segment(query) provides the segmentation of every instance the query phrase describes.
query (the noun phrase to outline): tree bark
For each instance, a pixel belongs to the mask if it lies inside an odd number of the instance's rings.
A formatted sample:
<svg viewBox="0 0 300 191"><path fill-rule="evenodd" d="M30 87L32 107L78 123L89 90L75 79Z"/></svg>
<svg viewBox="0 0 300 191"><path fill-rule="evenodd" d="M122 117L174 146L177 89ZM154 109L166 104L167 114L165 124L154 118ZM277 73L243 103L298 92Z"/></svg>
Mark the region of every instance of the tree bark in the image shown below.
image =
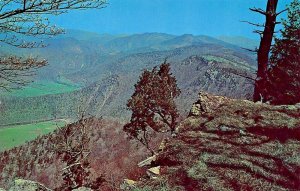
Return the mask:
<svg viewBox="0 0 300 191"><path fill-rule="evenodd" d="M258 51L258 55L257 59L258 63L257 77L256 77L254 93L253 97L253 101L266 101L263 97L263 93L265 89L266 75L268 67L269 61L269 54L271 47L275 28L276 24L276 19L277 15L276 12L278 1L279 0L268 0L266 11L267 12L260 12L260 13L265 15L266 19L263 33Z"/></svg>

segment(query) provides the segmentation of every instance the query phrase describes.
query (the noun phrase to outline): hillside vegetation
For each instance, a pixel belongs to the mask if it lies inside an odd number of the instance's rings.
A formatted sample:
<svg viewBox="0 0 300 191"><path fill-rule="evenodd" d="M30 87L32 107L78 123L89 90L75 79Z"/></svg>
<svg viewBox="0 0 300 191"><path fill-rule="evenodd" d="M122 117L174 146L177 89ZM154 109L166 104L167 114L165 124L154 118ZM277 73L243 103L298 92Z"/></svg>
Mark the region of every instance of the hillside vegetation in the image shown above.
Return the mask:
<svg viewBox="0 0 300 191"><path fill-rule="evenodd" d="M145 172L144 169L140 169L135 165L149 154L147 152L144 148L138 146L136 142L128 141L125 134L122 130L122 124L117 121L91 118L86 119L87 133L91 140L89 145L88 145L92 152L88 157L88 159L91 164L91 179L93 180L97 177L103 175L107 182L100 190L117 190L125 177L136 179ZM58 188L63 183L62 170L65 167L55 148L59 146L62 142L61 137L64 135L62 130L57 129L52 133L41 136L20 146L14 148L0 153L0 188L6 188L10 186L14 180L15 177L37 181L42 183L51 189ZM73 129L78 128L79 123L68 124Z"/></svg>

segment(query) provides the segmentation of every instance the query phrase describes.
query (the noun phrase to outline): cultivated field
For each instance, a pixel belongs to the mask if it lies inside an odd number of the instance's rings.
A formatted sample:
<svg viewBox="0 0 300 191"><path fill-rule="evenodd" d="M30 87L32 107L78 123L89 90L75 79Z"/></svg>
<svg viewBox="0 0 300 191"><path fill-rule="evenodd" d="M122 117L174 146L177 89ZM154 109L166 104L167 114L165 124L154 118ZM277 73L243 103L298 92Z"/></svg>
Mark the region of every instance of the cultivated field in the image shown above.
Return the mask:
<svg viewBox="0 0 300 191"><path fill-rule="evenodd" d="M62 126L65 125L65 122L60 120L61 121L51 121L43 122L28 124L20 125L8 126L0 129L0 152L23 144L27 141L34 140L37 136L46 134L51 132L55 130L58 126Z"/></svg>
<svg viewBox="0 0 300 191"><path fill-rule="evenodd" d="M7 96L26 97L33 97L46 95L53 94L57 94L69 92L80 89L80 86L76 84L74 84L70 82L61 82L43 81L37 81L39 82L35 82L21 89L10 91L12 92L5 92L0 94L3 95Z"/></svg>

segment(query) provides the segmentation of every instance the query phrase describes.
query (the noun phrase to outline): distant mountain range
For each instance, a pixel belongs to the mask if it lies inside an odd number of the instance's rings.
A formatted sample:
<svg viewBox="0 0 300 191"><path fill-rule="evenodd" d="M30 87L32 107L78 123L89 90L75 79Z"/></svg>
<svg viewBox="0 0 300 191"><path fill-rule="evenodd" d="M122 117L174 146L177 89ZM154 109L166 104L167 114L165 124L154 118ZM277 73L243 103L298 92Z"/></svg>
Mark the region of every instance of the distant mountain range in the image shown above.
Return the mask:
<svg viewBox="0 0 300 191"><path fill-rule="evenodd" d="M5 46L0 48L0 54L32 55L49 60L49 65L40 70L36 80L42 79L56 82L62 78L83 85L81 95L85 97L93 115L101 115L123 117L129 115L125 108L126 101L131 95L138 77L144 69L149 69L160 64L166 59L171 63L171 68L183 93L178 101L181 111L186 114L191 106L189 100L194 100L200 90L236 98L251 98L253 87L253 81L235 74L241 74L254 79L256 67L255 55L239 46L249 39L243 37L244 41L234 40L236 38L215 38L201 35L197 36L189 34L178 36L161 33L149 33L129 35L118 35L100 34L82 31L69 30L66 34L49 39L45 39L45 43L50 45L44 48L32 49L18 49ZM60 96L51 96L35 98L31 100L42 103L47 99L47 104L63 103L50 99L65 99L68 103L63 107L67 112L60 115L68 117L73 109L66 109L67 105L77 105L74 100L78 100L78 92ZM29 110L35 110L28 101L21 101L17 103L24 103ZM61 107L50 105L53 110ZM50 115L40 113L40 116ZM7 108L14 109L7 104ZM72 95L77 97L73 99Z"/></svg>

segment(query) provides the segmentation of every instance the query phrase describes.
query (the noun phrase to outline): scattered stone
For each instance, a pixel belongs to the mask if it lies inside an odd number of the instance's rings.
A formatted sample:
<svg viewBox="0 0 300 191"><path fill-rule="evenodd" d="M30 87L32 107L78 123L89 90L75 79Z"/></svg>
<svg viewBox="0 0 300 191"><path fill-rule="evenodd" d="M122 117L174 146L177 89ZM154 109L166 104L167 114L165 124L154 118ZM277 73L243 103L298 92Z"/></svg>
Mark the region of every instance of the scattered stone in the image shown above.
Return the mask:
<svg viewBox="0 0 300 191"><path fill-rule="evenodd" d="M243 136L247 135L247 133L243 130L239 130L240 135Z"/></svg>
<svg viewBox="0 0 300 191"><path fill-rule="evenodd" d="M125 183L130 186L132 186L136 184L136 181L129 179L124 179L124 183Z"/></svg>
<svg viewBox="0 0 300 191"><path fill-rule="evenodd" d="M82 187L78 188L73 190L74 191L94 191L90 188Z"/></svg>
<svg viewBox="0 0 300 191"><path fill-rule="evenodd" d="M152 178L157 178L160 174L160 166L156 166L158 167L153 167L147 170L147 174L150 178L154 179Z"/></svg>
<svg viewBox="0 0 300 191"><path fill-rule="evenodd" d="M131 190L131 189L136 187L137 182L133 180L129 179L124 179L123 183L120 185L120 189L123 190Z"/></svg>
<svg viewBox="0 0 300 191"><path fill-rule="evenodd" d="M139 167L150 166L152 162L156 161L157 155L154 155L150 157L139 163L138 164Z"/></svg>
<svg viewBox="0 0 300 191"><path fill-rule="evenodd" d="M227 132L232 131L232 128L229 127L224 125L220 125L222 126L219 126L219 129L223 132Z"/></svg>
<svg viewBox="0 0 300 191"><path fill-rule="evenodd" d="M199 116L201 113L201 104L196 102L196 103L193 104L191 110L190 109L190 114L188 115L193 116Z"/></svg>

